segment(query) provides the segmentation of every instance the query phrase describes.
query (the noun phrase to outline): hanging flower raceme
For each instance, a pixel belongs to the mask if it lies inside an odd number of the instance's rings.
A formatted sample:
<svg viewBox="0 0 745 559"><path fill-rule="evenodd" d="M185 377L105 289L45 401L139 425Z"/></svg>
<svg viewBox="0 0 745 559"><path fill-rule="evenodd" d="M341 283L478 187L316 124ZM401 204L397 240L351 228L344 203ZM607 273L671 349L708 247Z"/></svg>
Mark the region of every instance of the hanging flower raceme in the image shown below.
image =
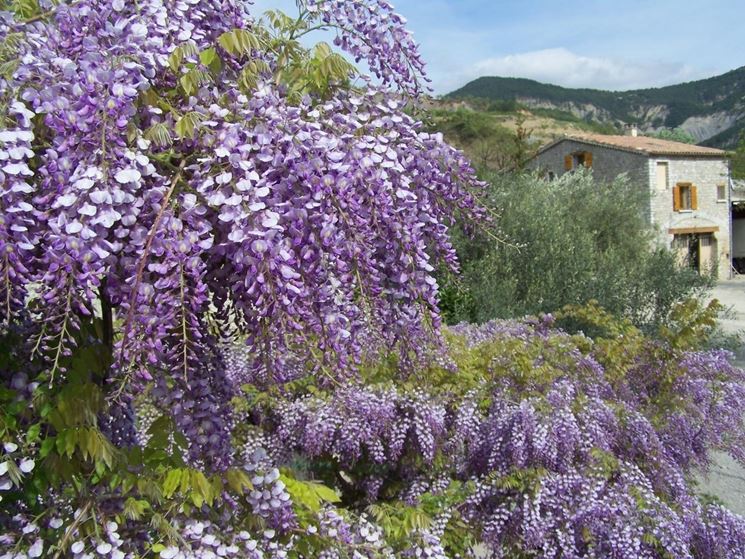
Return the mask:
<svg viewBox="0 0 745 559"><path fill-rule="evenodd" d="M435 257L457 267L447 228L456 213L478 214L470 189L481 187L464 157L404 112L405 100L373 86L363 91L334 89L322 99L305 93L298 102L282 79L282 64L300 64L267 47L267 32L253 22L242 1L186 2L88 0L60 5L31 24L9 23L4 32L25 33L26 40L17 46L18 66L3 82L12 126L3 130L0 248L4 321L24 302L29 281L48 318L36 349L49 360L49 379L62 378L81 323L102 311L117 327L106 342L113 347L112 379L115 398L160 378L194 400L194 409L219 410L231 396L230 382L212 366L217 341L208 332L236 335L249 345L251 370L271 380L297 375L287 369L339 378L350 377L365 354L396 346L406 358L438 340L437 285L432 275ZM418 83L424 67L400 17L385 2L337 3L309 3L304 16L340 30L341 45L366 60L385 85ZM184 426L203 442L212 436Z"/></svg>
<svg viewBox="0 0 745 559"><path fill-rule="evenodd" d="M392 83L405 93L416 94L421 92L421 81L426 79L423 61L411 33L406 27L406 19L395 11L390 3L384 0L365 2L338 0L308 0L307 5L308 11L319 16L321 21L337 31L335 44L351 54L357 62L365 61L377 78L387 85Z"/></svg>
<svg viewBox="0 0 745 559"><path fill-rule="evenodd" d="M0 181L2 181L2 195L0 199L0 295L2 303L0 313L0 323L7 324L20 310L23 306L26 294L26 289L31 277L27 264L31 254L38 243L38 233L34 226L34 207L30 201L30 196L35 190L30 180L34 173L29 164L35 152L31 149L34 136L30 119L35 115L21 101L13 101L8 112L8 118L17 126L0 131L0 140L2 144L0 151Z"/></svg>

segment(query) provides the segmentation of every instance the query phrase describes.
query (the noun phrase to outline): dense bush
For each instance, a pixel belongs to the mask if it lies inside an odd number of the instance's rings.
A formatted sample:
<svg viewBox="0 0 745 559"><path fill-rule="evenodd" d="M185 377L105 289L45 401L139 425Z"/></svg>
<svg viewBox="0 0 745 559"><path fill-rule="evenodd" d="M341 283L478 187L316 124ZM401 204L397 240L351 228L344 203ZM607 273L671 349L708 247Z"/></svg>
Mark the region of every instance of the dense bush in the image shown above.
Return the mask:
<svg viewBox="0 0 745 559"><path fill-rule="evenodd" d="M595 300L608 310L650 331L664 323L676 303L699 293L711 284L711 279L679 266L671 251L653 245L652 233L644 217L645 198L642 191L621 178L608 185L595 181L590 173L571 173L551 182L530 175L489 175L491 186L485 203L498 217L499 230L495 234L460 235L456 243L463 270L461 277L446 279L442 306L450 322L468 321L483 322L496 317L513 317L557 310L568 304L580 304Z"/></svg>
<svg viewBox="0 0 745 559"><path fill-rule="evenodd" d="M735 151L731 153L731 169L732 177L737 180L745 180L745 132L741 132L739 138Z"/></svg>

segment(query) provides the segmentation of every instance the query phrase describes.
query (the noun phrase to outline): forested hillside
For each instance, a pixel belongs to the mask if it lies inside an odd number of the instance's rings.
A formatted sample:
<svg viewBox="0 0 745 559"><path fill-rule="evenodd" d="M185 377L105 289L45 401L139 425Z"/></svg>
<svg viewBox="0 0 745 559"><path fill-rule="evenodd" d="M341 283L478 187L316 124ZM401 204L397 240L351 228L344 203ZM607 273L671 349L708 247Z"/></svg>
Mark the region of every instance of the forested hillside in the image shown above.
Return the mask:
<svg viewBox="0 0 745 559"><path fill-rule="evenodd" d="M667 130L681 129L693 136L698 143L722 147L733 147L745 125L745 66L719 76L666 87L617 92L589 89L571 89L526 79L495 77L482 77L447 95L446 99L475 99L512 103L534 109L560 110L589 121L619 126L635 123L646 133Z"/></svg>

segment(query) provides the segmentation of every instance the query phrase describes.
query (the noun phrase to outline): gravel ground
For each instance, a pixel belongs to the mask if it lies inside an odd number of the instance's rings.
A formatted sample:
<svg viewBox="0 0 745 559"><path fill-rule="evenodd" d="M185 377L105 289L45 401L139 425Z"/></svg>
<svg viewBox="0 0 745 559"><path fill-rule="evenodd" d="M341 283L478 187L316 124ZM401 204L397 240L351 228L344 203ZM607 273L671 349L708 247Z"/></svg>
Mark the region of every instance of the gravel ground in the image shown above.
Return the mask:
<svg viewBox="0 0 745 559"><path fill-rule="evenodd" d="M745 515L745 468L726 455L718 453L715 457L715 463L708 475L700 478L699 492L715 496L734 512ZM726 332L733 333L745 331L745 277L741 276L735 279L719 282L711 295L730 309L727 319L720 320L722 327ZM736 364L745 368L745 345L738 351Z"/></svg>

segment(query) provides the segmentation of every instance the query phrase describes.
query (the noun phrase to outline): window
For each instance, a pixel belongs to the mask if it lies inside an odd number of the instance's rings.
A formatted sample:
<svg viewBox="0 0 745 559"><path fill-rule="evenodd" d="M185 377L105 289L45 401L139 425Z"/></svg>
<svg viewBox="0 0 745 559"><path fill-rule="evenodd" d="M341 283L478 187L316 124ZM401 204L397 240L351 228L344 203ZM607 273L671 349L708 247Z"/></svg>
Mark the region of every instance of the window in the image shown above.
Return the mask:
<svg viewBox="0 0 745 559"><path fill-rule="evenodd" d="M720 202L726 202L727 198L727 191L726 184L718 184L717 187L717 201Z"/></svg>
<svg viewBox="0 0 745 559"><path fill-rule="evenodd" d="M565 170L569 171L583 166L586 168L591 168L593 159L591 152L583 151L579 151L565 156Z"/></svg>
<svg viewBox="0 0 745 559"><path fill-rule="evenodd" d="M689 211L697 209L697 187L689 183L677 183L676 187L673 190L673 207L674 211Z"/></svg>
<svg viewBox="0 0 745 559"><path fill-rule="evenodd" d="M691 200L691 185L679 185L680 207L681 210L688 210L692 209Z"/></svg>
<svg viewBox="0 0 745 559"><path fill-rule="evenodd" d="M657 162L656 169L656 185L657 191L664 191L668 190L669 186L669 171L668 162Z"/></svg>

